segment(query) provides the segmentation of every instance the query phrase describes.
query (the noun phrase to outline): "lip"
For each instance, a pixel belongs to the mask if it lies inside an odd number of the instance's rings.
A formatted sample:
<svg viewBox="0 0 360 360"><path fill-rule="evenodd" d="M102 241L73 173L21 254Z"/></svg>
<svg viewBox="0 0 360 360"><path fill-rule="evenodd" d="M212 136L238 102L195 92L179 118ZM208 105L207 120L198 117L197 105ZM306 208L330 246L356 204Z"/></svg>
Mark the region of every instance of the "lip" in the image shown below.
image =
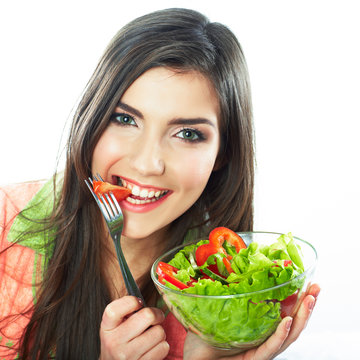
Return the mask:
<svg viewBox="0 0 360 360"><path fill-rule="evenodd" d="M161 196L157 201L147 202L143 204L135 204L126 200L120 201L120 205L123 210L127 210L132 212L141 213L147 212L153 210L159 206L171 195L172 191L168 189L164 188L160 188L155 186L143 184L131 179L122 176L114 175L112 177L112 183L117 185L119 178L125 181L133 186L137 186L141 189L145 189L155 191L155 192L160 191L167 191L167 193Z"/></svg>
<svg viewBox="0 0 360 360"><path fill-rule="evenodd" d="M117 178L119 178L124 180L127 182L137 186L141 188L148 189L150 189L162 191L168 191L170 190L165 188L161 188L154 186L150 185L142 184L136 181L122 176L114 175L112 177L112 183L116 185L117 185Z"/></svg>
<svg viewBox="0 0 360 360"><path fill-rule="evenodd" d="M121 209L137 213L144 213L153 210L159 206L170 196L172 192L170 190L169 192L160 198L160 199L153 202L142 204L135 204L131 203L126 200L122 200L120 203Z"/></svg>

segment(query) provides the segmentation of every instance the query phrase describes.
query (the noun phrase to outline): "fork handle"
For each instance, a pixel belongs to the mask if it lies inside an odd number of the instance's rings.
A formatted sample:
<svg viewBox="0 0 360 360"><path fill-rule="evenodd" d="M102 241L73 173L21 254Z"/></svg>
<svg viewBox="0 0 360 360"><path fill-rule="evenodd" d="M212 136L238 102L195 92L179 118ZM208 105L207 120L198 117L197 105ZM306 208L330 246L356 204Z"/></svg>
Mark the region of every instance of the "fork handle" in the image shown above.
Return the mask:
<svg viewBox="0 0 360 360"><path fill-rule="evenodd" d="M114 241L117 255L119 262L121 270L123 276L127 291L130 295L137 297L142 301L144 308L146 305L144 299L128 267L124 266L126 262L125 258L120 245L120 236L116 234L114 237Z"/></svg>

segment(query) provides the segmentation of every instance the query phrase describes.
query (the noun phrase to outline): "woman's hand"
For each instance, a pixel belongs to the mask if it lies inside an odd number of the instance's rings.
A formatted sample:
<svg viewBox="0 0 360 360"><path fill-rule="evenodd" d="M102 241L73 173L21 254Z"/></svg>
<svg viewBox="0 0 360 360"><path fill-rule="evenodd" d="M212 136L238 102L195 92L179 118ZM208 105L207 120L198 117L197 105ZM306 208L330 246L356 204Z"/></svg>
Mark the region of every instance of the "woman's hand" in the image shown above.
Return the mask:
<svg viewBox="0 0 360 360"><path fill-rule="evenodd" d="M156 308L144 307L143 309L139 299L133 296L125 296L110 303L106 308L103 315L100 330L101 351L100 360L127 359L136 359L147 360L162 359L166 357L169 350L169 346L165 339L165 332L161 325L165 317L162 311Z"/></svg>
<svg viewBox="0 0 360 360"><path fill-rule="evenodd" d="M218 352L210 346L204 343L200 338L189 331L185 341L184 350L184 360L200 360L204 359L213 360L217 359L240 360L270 360L282 352L292 343L297 339L306 326L311 314L321 287L314 283L309 289L301 304L301 305L294 319L290 317L285 317L278 326L276 332L271 336L261 346L249 350L238 355L230 356L226 356L226 351Z"/></svg>

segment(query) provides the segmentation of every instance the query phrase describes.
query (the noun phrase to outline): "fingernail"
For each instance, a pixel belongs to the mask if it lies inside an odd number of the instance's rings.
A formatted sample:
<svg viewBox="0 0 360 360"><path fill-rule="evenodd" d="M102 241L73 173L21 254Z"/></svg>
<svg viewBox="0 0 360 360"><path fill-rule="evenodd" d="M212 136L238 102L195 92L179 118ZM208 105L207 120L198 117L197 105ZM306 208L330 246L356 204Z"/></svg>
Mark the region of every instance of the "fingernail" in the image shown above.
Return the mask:
<svg viewBox="0 0 360 360"><path fill-rule="evenodd" d="M313 295L316 300L319 295L320 291L320 290L321 289L317 290L317 292L313 294Z"/></svg>
<svg viewBox="0 0 360 360"><path fill-rule="evenodd" d="M286 323L286 329L289 330L290 330L292 323L293 319L291 318L289 318Z"/></svg>
<svg viewBox="0 0 360 360"><path fill-rule="evenodd" d="M144 307L144 305L145 305L143 300L141 298L137 298L138 302L140 305L140 306Z"/></svg>
<svg viewBox="0 0 360 360"><path fill-rule="evenodd" d="M315 300L312 300L308 302L308 308L309 310L313 310L315 304Z"/></svg>

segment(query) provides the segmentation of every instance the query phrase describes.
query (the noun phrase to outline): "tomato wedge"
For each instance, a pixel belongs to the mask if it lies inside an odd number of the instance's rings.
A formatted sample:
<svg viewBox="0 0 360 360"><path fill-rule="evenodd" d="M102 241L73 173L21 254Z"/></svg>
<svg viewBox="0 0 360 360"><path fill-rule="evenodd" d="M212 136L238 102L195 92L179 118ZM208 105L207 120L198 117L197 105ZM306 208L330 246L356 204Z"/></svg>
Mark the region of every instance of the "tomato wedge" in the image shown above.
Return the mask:
<svg viewBox="0 0 360 360"><path fill-rule="evenodd" d="M281 314L281 318L283 318L287 316L292 316L293 314L293 310L294 310L298 300L298 291L293 294L289 296L285 299L281 301L280 302L281 306L280 308Z"/></svg>
<svg viewBox="0 0 360 360"><path fill-rule="evenodd" d="M176 273L180 270L173 266L164 262L159 262L157 267L156 272L158 276L158 279L163 285L165 280L177 287L181 290L187 288L192 285L192 283L197 281L195 279L190 277L190 281L186 284L182 282L175 277Z"/></svg>
<svg viewBox="0 0 360 360"><path fill-rule="evenodd" d="M93 181L93 189L96 195L99 196L106 193L112 192L118 202L123 200L131 194L131 190L127 188L120 186L111 184L111 183L100 181Z"/></svg>

